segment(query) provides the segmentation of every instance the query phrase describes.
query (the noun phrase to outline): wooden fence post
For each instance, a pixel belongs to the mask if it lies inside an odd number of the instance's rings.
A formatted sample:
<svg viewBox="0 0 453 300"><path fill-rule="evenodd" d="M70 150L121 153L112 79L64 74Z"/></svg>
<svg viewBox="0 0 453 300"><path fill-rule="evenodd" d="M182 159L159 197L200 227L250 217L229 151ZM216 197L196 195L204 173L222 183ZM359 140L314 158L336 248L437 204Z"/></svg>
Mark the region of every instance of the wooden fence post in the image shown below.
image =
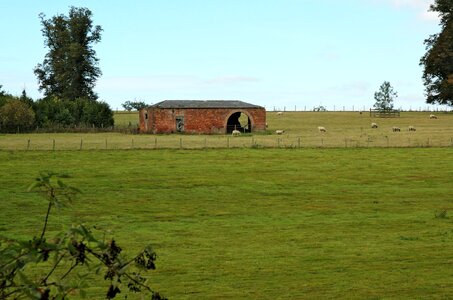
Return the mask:
<svg viewBox="0 0 453 300"><path fill-rule="evenodd" d="M30 148L30 139L28 139L27 146L27 150L31 149Z"/></svg>

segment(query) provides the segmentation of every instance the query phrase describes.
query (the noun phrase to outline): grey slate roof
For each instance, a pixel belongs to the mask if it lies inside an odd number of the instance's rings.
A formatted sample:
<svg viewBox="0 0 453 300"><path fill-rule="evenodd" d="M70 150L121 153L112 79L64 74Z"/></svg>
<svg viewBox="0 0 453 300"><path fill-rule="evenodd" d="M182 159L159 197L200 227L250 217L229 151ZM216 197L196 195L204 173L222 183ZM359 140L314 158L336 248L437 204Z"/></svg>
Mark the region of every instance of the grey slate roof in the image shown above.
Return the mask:
<svg viewBox="0 0 453 300"><path fill-rule="evenodd" d="M161 102L159 102L149 107L154 108L211 108L263 108L260 106L256 105L237 100L166 100Z"/></svg>

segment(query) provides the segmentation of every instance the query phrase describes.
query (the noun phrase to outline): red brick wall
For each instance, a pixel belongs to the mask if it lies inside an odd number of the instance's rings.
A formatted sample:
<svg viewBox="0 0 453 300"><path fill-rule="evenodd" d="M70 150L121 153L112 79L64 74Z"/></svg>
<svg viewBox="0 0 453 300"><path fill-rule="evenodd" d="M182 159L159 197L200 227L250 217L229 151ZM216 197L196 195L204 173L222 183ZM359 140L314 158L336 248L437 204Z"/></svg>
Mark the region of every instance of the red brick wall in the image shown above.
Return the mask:
<svg viewBox="0 0 453 300"><path fill-rule="evenodd" d="M252 131L264 131L266 128L266 113L264 108L236 109L170 109L148 108L140 111L139 115L140 121L140 132L145 133L170 133L177 132L176 127L176 117L184 117L184 133L204 133L208 134L213 133L226 133L226 126L228 118L235 112L240 112L249 116L252 126ZM145 118L147 113L147 119Z"/></svg>

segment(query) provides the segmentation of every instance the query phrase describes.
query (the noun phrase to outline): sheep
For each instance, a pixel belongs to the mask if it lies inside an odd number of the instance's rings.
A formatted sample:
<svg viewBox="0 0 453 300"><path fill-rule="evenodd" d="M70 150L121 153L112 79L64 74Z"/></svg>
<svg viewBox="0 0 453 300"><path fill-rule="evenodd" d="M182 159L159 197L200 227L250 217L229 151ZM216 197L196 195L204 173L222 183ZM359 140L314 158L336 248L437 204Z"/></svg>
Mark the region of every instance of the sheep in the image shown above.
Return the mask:
<svg viewBox="0 0 453 300"><path fill-rule="evenodd" d="M399 127L393 127L392 130L394 132L400 132L401 131Z"/></svg>
<svg viewBox="0 0 453 300"><path fill-rule="evenodd" d="M282 130L277 130L274 132L278 135L280 135L284 133L286 131Z"/></svg>
<svg viewBox="0 0 453 300"><path fill-rule="evenodd" d="M283 112L279 111L278 113L277 111L277 115L283 115Z"/></svg>
<svg viewBox="0 0 453 300"><path fill-rule="evenodd" d="M437 116L433 114L430 114L429 118L432 119L437 119Z"/></svg>
<svg viewBox="0 0 453 300"><path fill-rule="evenodd" d="M319 132L327 132L326 128L321 126L318 127Z"/></svg>
<svg viewBox="0 0 453 300"><path fill-rule="evenodd" d="M241 135L241 132L238 130L233 130L232 133L233 136L237 136Z"/></svg>
<svg viewBox="0 0 453 300"><path fill-rule="evenodd" d="M413 126L409 126L408 129L408 131L416 131L416 128Z"/></svg>
<svg viewBox="0 0 453 300"><path fill-rule="evenodd" d="M378 128L378 127L377 123L371 123L371 128Z"/></svg>

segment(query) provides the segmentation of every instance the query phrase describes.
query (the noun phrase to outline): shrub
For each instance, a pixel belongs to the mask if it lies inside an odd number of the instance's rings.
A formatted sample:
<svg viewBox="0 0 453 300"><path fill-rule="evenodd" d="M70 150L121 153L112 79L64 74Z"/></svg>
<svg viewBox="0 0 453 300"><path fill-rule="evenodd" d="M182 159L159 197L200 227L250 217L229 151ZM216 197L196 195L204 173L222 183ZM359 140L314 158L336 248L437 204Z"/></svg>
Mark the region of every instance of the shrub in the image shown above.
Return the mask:
<svg viewBox="0 0 453 300"><path fill-rule="evenodd" d="M18 131L22 131L30 129L33 125L35 120L35 114L32 108L23 102L19 100L10 100L0 107L0 127L2 131L11 132Z"/></svg>

